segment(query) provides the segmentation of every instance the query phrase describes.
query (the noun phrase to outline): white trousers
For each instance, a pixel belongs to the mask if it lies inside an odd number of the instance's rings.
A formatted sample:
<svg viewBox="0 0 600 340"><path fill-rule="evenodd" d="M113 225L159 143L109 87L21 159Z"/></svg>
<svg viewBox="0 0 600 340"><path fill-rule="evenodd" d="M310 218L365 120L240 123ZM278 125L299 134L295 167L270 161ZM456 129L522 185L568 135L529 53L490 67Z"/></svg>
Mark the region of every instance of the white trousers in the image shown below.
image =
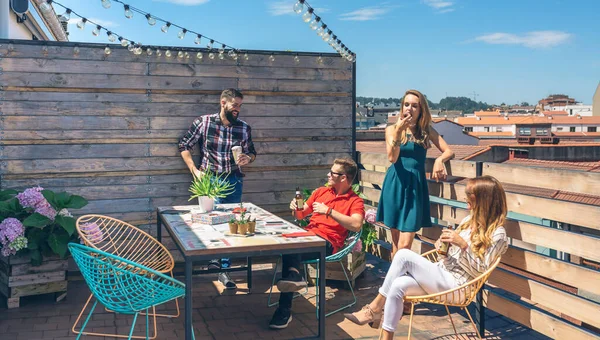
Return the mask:
<svg viewBox="0 0 600 340"><path fill-rule="evenodd" d="M392 262L379 293L386 298L382 328L393 333L403 314L403 301L405 296L424 295L433 294L458 287L454 277L447 271L423 257L408 249L400 249L395 255Z"/></svg>

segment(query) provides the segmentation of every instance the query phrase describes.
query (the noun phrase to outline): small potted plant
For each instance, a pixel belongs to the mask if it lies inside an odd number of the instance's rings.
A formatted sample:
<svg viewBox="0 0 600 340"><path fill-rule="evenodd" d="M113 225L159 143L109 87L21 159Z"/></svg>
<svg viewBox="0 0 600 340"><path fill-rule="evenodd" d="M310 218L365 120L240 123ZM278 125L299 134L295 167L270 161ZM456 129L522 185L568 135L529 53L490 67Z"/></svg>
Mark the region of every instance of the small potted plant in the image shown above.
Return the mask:
<svg viewBox="0 0 600 340"><path fill-rule="evenodd" d="M254 234L255 233L256 223L256 218L250 218L249 216L248 221L249 228L248 226L248 231L250 234Z"/></svg>
<svg viewBox="0 0 600 340"><path fill-rule="evenodd" d="M234 185L226 181L226 174L217 175L210 171L206 171L201 177L194 176L192 183L189 190L192 194L189 200L196 198L198 198L200 211L202 214L213 210L215 198L223 198L230 194L234 191Z"/></svg>
<svg viewBox="0 0 600 340"><path fill-rule="evenodd" d="M238 223L238 234L244 235L248 232L249 226L248 220L246 212L246 209L243 208L243 203L240 203L240 211L241 209L240 217Z"/></svg>
<svg viewBox="0 0 600 340"><path fill-rule="evenodd" d="M237 234L238 228L238 221L234 218L233 218L228 222L230 234L233 234L231 235Z"/></svg>

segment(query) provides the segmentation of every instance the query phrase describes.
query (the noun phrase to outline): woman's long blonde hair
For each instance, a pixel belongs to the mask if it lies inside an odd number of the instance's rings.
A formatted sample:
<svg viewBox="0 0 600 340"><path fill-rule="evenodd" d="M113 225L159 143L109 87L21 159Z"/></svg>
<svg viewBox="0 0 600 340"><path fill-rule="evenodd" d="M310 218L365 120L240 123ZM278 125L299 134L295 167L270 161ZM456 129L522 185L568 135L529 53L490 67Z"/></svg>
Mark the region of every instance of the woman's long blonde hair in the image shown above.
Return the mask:
<svg viewBox="0 0 600 340"><path fill-rule="evenodd" d="M471 249L479 258L483 259L485 252L492 244L492 236L497 227L502 226L505 220L507 212L507 205L505 192L500 182L492 176L482 176L469 179L466 186L467 201L471 206L471 219L459 226L457 231L469 228L473 228L471 234Z"/></svg>
<svg viewBox="0 0 600 340"><path fill-rule="evenodd" d="M430 138L429 133L432 119L430 111L426 97L420 92L416 90L408 90L404 95L401 102L400 114L398 119L402 119L402 111L404 107L404 102L407 95L413 95L419 98L419 104L420 114L416 126L417 130L413 138L426 149L430 147ZM400 140L402 144L406 144L409 139L407 135L408 128L402 132Z"/></svg>

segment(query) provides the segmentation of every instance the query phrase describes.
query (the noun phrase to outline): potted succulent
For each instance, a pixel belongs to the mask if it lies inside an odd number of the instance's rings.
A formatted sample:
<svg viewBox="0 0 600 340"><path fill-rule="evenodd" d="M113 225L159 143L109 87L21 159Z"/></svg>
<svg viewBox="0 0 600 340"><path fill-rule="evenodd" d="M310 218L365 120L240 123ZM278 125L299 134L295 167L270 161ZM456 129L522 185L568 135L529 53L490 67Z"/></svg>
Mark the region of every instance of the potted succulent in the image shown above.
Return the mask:
<svg viewBox="0 0 600 340"><path fill-rule="evenodd" d="M226 181L226 174L217 175L210 171L206 171L201 177L194 176L192 183L189 190L192 194L189 200L196 198L198 198L200 211L202 213L209 212L213 210L215 198L223 198L230 194L234 191L234 185Z"/></svg>
<svg viewBox="0 0 600 340"><path fill-rule="evenodd" d="M256 218L248 218L248 222L249 226L248 231L250 234L254 234L255 233L256 223Z"/></svg>
<svg viewBox="0 0 600 340"><path fill-rule="evenodd" d="M238 221L234 218L233 218L228 222L230 233L231 235L237 234L238 228Z"/></svg>

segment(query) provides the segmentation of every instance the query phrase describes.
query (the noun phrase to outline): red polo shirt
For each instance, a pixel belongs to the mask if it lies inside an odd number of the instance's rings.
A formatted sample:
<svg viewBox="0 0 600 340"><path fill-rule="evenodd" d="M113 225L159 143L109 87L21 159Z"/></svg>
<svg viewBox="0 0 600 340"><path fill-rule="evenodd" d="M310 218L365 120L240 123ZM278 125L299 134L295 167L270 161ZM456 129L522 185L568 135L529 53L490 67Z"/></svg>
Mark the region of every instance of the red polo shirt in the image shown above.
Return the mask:
<svg viewBox="0 0 600 340"><path fill-rule="evenodd" d="M345 194L337 195L333 189L328 187L320 187L314 191L310 197L306 202L308 209L305 213L309 213L313 212L312 205L315 202L323 203L337 212L349 216L355 214L359 214L364 217L364 200L351 190ZM325 239L331 243L334 249L334 253L343 247L347 237L348 231L331 217L328 217L324 214L318 214L316 213L311 216L309 223L306 229L312 231L319 236Z"/></svg>

